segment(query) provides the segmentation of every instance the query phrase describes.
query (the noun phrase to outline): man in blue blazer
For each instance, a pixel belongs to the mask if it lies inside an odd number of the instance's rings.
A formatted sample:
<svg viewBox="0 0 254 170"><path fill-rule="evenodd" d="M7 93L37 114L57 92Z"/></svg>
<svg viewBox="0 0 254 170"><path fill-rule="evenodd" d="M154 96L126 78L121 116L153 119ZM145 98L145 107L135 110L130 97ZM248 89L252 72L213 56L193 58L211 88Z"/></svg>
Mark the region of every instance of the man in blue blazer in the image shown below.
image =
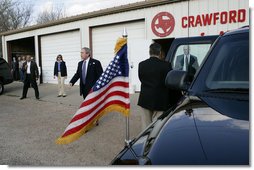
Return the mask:
<svg viewBox="0 0 254 170"><path fill-rule="evenodd" d="M81 49L81 54L82 62L81 60L78 64L78 67L76 72L70 81L70 86L73 86L76 82L79 78L80 80L80 95L83 95L84 100L85 99L91 89L102 73L103 71L101 63L98 60L91 58L91 51L89 48L85 47Z"/></svg>

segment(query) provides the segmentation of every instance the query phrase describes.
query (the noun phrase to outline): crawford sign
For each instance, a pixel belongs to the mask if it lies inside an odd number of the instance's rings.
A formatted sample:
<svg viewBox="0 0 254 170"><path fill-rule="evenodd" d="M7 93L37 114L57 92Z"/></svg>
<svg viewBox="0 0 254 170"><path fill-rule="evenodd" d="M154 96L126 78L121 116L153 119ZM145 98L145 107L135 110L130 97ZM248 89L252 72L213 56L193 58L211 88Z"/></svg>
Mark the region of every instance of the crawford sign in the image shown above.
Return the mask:
<svg viewBox="0 0 254 170"><path fill-rule="evenodd" d="M218 12L207 14L203 14L195 16L186 16L182 17L182 22L181 20L182 26L182 28L194 27L201 26L215 25L220 24L227 24L241 22L245 22L246 20L246 10L244 9L238 9L240 10L235 10Z"/></svg>
<svg viewBox="0 0 254 170"><path fill-rule="evenodd" d="M177 21L171 13L167 12L160 12L154 16L151 23L151 27L152 31L156 36L161 37L166 37L170 35L174 30L176 24L178 27L178 29L183 29L201 27L206 27L214 25L223 25L228 24L228 25L236 23L248 23L247 18L247 14L248 16L246 9L239 9L237 10L233 10L216 12L212 13L205 13L196 15L192 15L180 17L177 18L179 18ZM218 34L228 30L222 30L215 34ZM200 32L199 35L202 35L201 36L205 34L204 32ZM229 29L231 29L230 26Z"/></svg>

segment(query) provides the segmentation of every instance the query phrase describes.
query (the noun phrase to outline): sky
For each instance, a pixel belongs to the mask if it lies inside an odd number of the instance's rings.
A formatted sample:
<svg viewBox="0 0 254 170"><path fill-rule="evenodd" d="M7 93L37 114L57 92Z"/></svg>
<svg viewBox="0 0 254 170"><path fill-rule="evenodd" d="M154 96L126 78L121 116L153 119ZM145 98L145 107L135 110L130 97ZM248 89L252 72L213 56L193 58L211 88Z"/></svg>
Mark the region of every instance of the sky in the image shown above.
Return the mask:
<svg viewBox="0 0 254 170"><path fill-rule="evenodd" d="M35 20L36 16L41 12L45 10L51 9L52 7L61 6L65 8L65 13L67 16L71 16L89 12L96 11L102 9L118 6L137 2L144 1L145 0L16 0L21 2L22 3L33 5L33 9L32 20Z"/></svg>

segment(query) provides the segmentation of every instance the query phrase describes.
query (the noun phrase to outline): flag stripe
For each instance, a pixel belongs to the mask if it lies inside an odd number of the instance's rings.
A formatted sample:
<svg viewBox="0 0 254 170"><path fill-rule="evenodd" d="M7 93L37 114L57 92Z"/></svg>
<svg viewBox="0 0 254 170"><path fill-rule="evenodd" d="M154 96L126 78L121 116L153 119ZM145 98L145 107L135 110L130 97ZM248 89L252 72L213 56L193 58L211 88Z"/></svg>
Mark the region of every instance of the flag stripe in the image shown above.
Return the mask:
<svg viewBox="0 0 254 170"><path fill-rule="evenodd" d="M100 96L102 97L97 100L94 100L94 103L92 103L89 105L81 107L78 111L77 109L77 113L76 111L74 118L77 114L78 115L86 111L90 110L92 106L94 106L98 103L105 98L105 96L112 92L117 91L122 91L122 92L127 94L128 96L129 92L128 93L129 89L128 88L118 87L118 86L113 88L109 90L107 90L109 91L105 93L104 96Z"/></svg>
<svg viewBox="0 0 254 170"><path fill-rule="evenodd" d="M88 121L86 120L90 118L88 117L92 117L95 113L100 111L100 109L105 105L100 105L100 106L96 108L96 109L91 112L89 112L89 115L84 117L83 118L78 120L74 122L71 122L66 129L67 130L79 124L80 124L80 122L84 121ZM105 103L106 104L112 102L118 102L118 101L123 103L122 106L124 106L128 108L129 108L129 103L128 99L118 96L112 96L114 97L110 97Z"/></svg>
<svg viewBox="0 0 254 170"><path fill-rule="evenodd" d="M102 98L104 94L111 90L112 91L119 88L120 87L122 92L123 91L130 93L129 92L129 88L128 90L129 86L128 83L124 82L115 82L113 83L108 87L105 89L103 87L102 91L101 89L100 92L94 92L95 95L94 96L96 97L88 99L82 103L80 107L83 107L88 105L101 98L101 96Z"/></svg>
<svg viewBox="0 0 254 170"><path fill-rule="evenodd" d="M83 102L83 103L80 107L80 108L85 107L86 107L96 101L101 100L99 99L106 97L104 96L108 94L106 93L109 93L113 91L122 91L126 93L129 93L129 88L125 86L128 85L124 82L116 82L112 84L113 85L99 92L93 92L97 94L98 95L93 98L91 98L88 100Z"/></svg>
<svg viewBox="0 0 254 170"><path fill-rule="evenodd" d="M84 133L85 135L86 130L88 130L94 126L93 123L94 122L89 122L89 123L78 131L73 133L69 135L67 135L63 137L63 136L57 139L56 142L58 144L67 144L72 142L76 140L82 136ZM118 105L112 105L107 108L101 113L96 117L94 118L98 119L108 112L112 112L112 111L116 112L120 112L121 113L125 112L126 116L128 114L129 110L129 109L124 108Z"/></svg>
<svg viewBox="0 0 254 170"><path fill-rule="evenodd" d="M90 106L85 107L79 110L83 110L82 111L81 113L76 115L71 121L70 123L71 123L86 116L95 110L99 106L107 100L108 100L108 98L115 96L120 96L128 99L129 95L130 94L120 91L114 91L110 93L108 93L105 95L99 100L98 100L90 105Z"/></svg>
<svg viewBox="0 0 254 170"><path fill-rule="evenodd" d="M95 112L95 114L90 115L84 119L82 119L78 122L75 122L78 124L71 124L69 125L73 127L74 128L70 128L68 129L68 126L66 130L67 130L63 135L63 137L64 137L71 134L76 132L78 131L88 124L90 121L88 120L91 120L95 118L97 116L103 112L103 110L107 108L108 106L113 105L118 105L123 106L127 104L121 101L112 101L108 103L104 106L97 112ZM123 108L125 108L124 106Z"/></svg>
<svg viewBox="0 0 254 170"><path fill-rule="evenodd" d="M96 97L98 94L102 93L102 90L103 92L106 87L106 90L109 86L112 87L111 84L113 84L117 82L121 82L124 83L120 85L124 87L129 87L129 81L128 77L115 77L115 78L111 80L111 82L102 88L98 90L91 93L91 92L89 93L84 102L86 102L86 101L91 99L92 98Z"/></svg>

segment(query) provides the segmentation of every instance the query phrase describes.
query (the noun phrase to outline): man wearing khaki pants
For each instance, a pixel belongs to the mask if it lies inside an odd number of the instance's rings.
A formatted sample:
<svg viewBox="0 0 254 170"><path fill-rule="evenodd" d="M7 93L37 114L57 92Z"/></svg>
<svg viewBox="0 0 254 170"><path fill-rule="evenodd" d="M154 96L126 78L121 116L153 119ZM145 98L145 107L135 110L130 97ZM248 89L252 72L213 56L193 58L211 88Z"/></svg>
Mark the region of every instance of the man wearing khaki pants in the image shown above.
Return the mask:
<svg viewBox="0 0 254 170"><path fill-rule="evenodd" d="M58 79L58 96L56 97L66 97L65 88L64 89L65 84L64 82L67 76L67 70L65 62L64 63L63 58L61 54L59 54L56 59L56 60L54 68L54 78L57 77Z"/></svg>
<svg viewBox="0 0 254 170"><path fill-rule="evenodd" d="M161 55L162 49L159 43L151 43L149 50L150 58L143 61L139 63L138 74L139 78L141 82L141 89L138 102L138 105L142 107L142 114L141 118L142 124L142 130L144 130L151 122L155 120L161 115L163 111L167 110L170 106L170 100L169 91L165 84L165 80L167 73L171 70L171 66L169 62L166 62L161 59Z"/></svg>

